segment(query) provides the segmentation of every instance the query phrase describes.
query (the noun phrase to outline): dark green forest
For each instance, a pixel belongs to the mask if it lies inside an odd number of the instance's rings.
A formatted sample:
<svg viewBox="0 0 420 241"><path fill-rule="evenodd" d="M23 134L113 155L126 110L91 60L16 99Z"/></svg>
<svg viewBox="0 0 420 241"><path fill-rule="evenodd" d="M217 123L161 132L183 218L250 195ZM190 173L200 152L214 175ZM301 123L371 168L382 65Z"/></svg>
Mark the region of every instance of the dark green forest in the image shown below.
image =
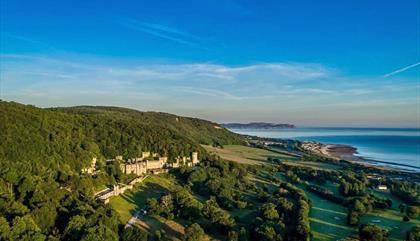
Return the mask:
<svg viewBox="0 0 420 241"><path fill-rule="evenodd" d="M92 195L94 186L90 177L79 174L82 168L88 166L94 156L102 160L121 155L125 157L136 157L142 151L151 151L166 155L171 159L179 155L188 155L192 151L198 151L200 156L204 158L207 154L200 144L219 146L227 144L242 144L241 138L223 128L216 128L217 124L208 121L155 112L141 112L134 110L112 107L90 107L86 106L65 108L54 108L44 109L12 102L0 101L0 240L115 240L124 235L116 213L113 209L94 200Z"/></svg>

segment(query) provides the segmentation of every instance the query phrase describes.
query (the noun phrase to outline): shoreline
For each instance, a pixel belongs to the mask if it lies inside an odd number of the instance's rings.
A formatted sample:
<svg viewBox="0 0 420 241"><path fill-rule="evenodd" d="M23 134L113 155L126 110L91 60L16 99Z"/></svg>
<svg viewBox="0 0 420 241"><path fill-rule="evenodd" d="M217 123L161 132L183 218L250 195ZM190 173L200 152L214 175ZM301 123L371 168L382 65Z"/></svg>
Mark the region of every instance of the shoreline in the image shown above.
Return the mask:
<svg viewBox="0 0 420 241"><path fill-rule="evenodd" d="M356 147L350 145L336 144L328 144L319 142L311 141L306 141L302 143L301 147L305 150L313 152L317 154L321 154L334 159L341 159L353 162L364 165L372 166L381 168L394 169L411 172L420 172L420 167L404 164L393 162L383 161L362 157L364 156L358 156L355 154L359 154ZM380 165L382 164L389 164L387 165Z"/></svg>

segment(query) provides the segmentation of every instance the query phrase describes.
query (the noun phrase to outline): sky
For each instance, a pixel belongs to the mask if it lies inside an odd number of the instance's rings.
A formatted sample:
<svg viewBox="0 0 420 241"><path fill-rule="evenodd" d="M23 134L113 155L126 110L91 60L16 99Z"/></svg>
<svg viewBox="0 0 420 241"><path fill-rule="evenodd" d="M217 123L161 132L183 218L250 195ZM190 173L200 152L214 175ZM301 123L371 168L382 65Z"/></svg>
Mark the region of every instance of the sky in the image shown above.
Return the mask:
<svg viewBox="0 0 420 241"><path fill-rule="evenodd" d="M202 118L218 122L244 122L259 121L295 124L301 126L420 127L420 0L395 1L384 0L324 1L297 0L291 1L241 1L237 0L151 1L136 0L124 1L45 0L41 1L1 0L0 7L0 99L44 107L84 105L107 105L127 107L145 111L160 111Z"/></svg>

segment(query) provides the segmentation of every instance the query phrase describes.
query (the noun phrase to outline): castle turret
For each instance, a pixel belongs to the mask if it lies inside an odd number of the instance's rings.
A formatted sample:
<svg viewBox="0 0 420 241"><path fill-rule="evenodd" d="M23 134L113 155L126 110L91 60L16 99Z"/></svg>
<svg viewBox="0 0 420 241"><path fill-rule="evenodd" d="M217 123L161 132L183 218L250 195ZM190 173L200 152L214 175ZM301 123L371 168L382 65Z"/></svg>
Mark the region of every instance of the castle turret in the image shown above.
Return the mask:
<svg viewBox="0 0 420 241"><path fill-rule="evenodd" d="M199 163L198 156L198 152L192 152L191 156L192 164L195 165Z"/></svg>
<svg viewBox="0 0 420 241"><path fill-rule="evenodd" d="M114 184L113 187L113 191L115 196L119 195L120 193L120 191L119 186Z"/></svg>
<svg viewBox="0 0 420 241"><path fill-rule="evenodd" d="M150 157L150 152L142 152L142 154L141 158L144 159Z"/></svg>

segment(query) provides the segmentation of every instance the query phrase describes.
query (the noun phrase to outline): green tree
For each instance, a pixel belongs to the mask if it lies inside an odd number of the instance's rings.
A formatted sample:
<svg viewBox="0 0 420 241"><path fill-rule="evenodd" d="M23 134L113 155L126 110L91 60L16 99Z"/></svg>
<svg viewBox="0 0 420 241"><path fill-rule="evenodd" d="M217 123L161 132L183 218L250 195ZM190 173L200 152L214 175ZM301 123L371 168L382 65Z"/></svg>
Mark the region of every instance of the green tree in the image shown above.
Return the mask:
<svg viewBox="0 0 420 241"><path fill-rule="evenodd" d="M419 241L420 239L420 225L415 225L417 226L413 226L411 230L407 232L406 239L406 241Z"/></svg>
<svg viewBox="0 0 420 241"><path fill-rule="evenodd" d="M85 226L87 222L86 218L82 216L78 215L71 217L65 229L63 234L66 240L80 240L85 229Z"/></svg>
<svg viewBox="0 0 420 241"><path fill-rule="evenodd" d="M148 237L147 232L145 232L136 227L128 227L130 228L125 228L123 231L121 239L123 241L147 241L148 239Z"/></svg>
<svg viewBox="0 0 420 241"><path fill-rule="evenodd" d="M261 211L262 217L267 220L274 220L279 219L279 215L276 209L276 205L272 203L266 203L262 206Z"/></svg>
<svg viewBox="0 0 420 241"><path fill-rule="evenodd" d="M416 219L420 212L420 207L414 206L407 206L406 209L406 213L407 217L409 217L411 219Z"/></svg>
<svg viewBox="0 0 420 241"><path fill-rule="evenodd" d="M197 241L202 240L205 234L204 231L199 224L195 223L193 223L193 224L186 228L183 240L186 241Z"/></svg>
<svg viewBox="0 0 420 241"><path fill-rule="evenodd" d="M37 226L33 219L28 215L26 215L22 217L16 217L13 221L12 229L11 230L10 235L10 239L13 240L27 240L42 241L46 239L45 235L41 233L41 229Z"/></svg>
<svg viewBox="0 0 420 241"><path fill-rule="evenodd" d="M9 224L5 218L4 217L0 217L0 240L9 240L10 238L10 228Z"/></svg>
<svg viewBox="0 0 420 241"><path fill-rule="evenodd" d="M365 225L361 225L359 229L359 237L361 241L387 241L388 239L388 231L384 230L379 227L375 225L369 224L363 224Z"/></svg>

